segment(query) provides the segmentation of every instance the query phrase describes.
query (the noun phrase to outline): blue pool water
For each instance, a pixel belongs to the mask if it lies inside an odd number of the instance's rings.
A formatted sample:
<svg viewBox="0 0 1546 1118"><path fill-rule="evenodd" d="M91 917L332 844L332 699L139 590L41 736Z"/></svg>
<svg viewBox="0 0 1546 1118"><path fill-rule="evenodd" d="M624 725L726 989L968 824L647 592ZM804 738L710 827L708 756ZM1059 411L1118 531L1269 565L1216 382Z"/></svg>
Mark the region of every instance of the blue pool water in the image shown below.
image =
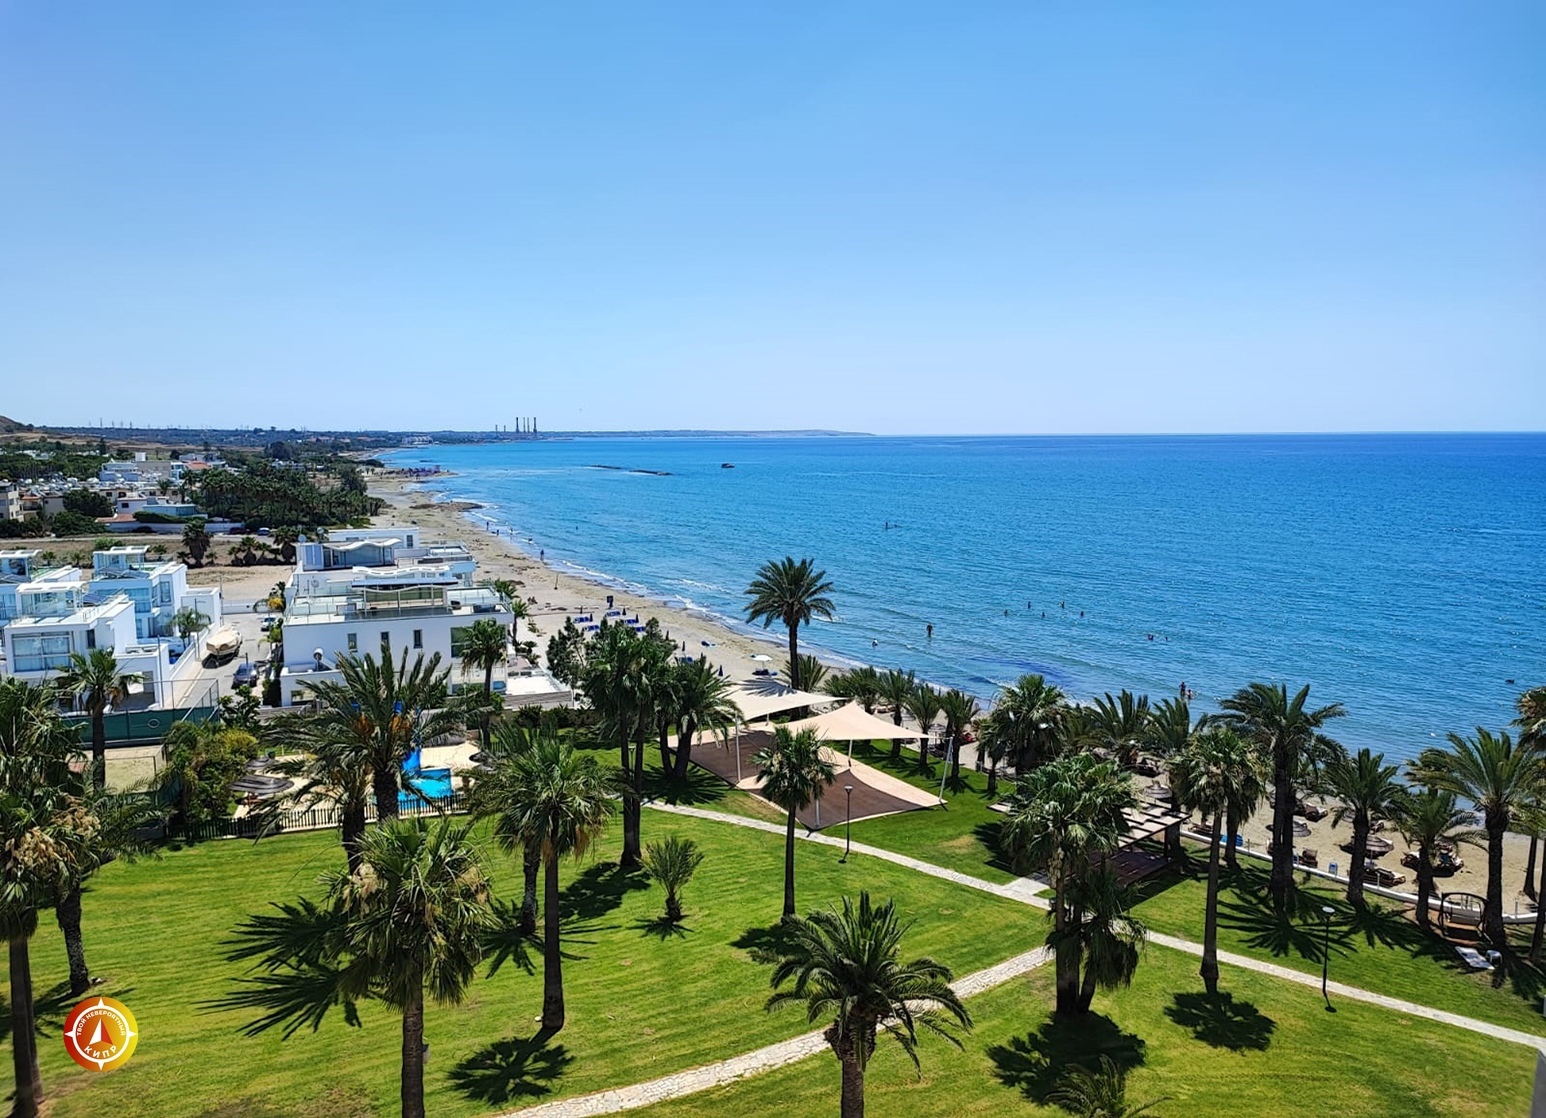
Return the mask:
<svg viewBox="0 0 1546 1118"><path fill-rule="evenodd" d="M578 572L736 621L747 583L761 561L786 554L813 556L834 582L838 619L812 625L805 643L850 659L913 669L928 679L989 697L1000 684L1028 671L1042 671L1078 699L1123 687L1165 697L1185 679L1203 710L1252 678L1311 684L1313 700L1345 702L1350 715L1335 725L1340 739L1406 758L1451 730L1505 726L1517 691L1546 677L1546 434L1092 438L853 438L595 439L419 448L393 454L393 465L439 464L459 475L432 483L447 495L485 503L483 514L514 528L527 548Z"/></svg>
<svg viewBox="0 0 1546 1118"><path fill-rule="evenodd" d="M406 774L429 800L440 800L451 796L453 792L451 769L445 768L427 768ZM399 808L410 808L428 806L423 799L406 790L399 792Z"/></svg>

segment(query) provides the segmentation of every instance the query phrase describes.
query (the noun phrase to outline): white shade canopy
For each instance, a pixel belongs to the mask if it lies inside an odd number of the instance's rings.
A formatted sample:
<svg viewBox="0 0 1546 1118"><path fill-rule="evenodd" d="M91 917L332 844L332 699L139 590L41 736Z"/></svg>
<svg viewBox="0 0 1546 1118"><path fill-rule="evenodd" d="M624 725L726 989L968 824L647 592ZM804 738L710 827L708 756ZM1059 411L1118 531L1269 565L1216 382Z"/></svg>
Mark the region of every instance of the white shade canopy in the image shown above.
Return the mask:
<svg viewBox="0 0 1546 1118"><path fill-rule="evenodd" d="M774 680L744 682L731 689L727 696L740 709L743 722L759 721L779 712L832 702L834 696L794 690Z"/></svg>
<svg viewBox="0 0 1546 1118"><path fill-rule="evenodd" d="M793 734L808 729L815 730L819 738L826 740L847 741L916 739L922 736L922 732L916 729L896 725L890 721L868 713L857 702L850 702L824 713L790 723L786 727Z"/></svg>

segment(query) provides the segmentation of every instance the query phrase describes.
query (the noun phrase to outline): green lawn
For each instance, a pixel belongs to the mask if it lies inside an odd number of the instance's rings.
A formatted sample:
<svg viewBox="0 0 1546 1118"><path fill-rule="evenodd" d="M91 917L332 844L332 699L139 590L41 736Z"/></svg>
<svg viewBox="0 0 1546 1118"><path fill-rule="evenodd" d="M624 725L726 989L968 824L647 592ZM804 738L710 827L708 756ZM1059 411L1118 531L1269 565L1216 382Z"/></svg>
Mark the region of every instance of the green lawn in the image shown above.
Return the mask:
<svg viewBox="0 0 1546 1118"><path fill-rule="evenodd" d="M998 857L996 843L1002 815L991 810L986 791L986 776L963 768L961 786L945 790L946 805L853 823L852 839L901 853L938 865L995 882L1008 882L1016 877ZM930 774L919 770L917 751L905 743L901 762L891 761L888 743L858 743L854 751L854 758L936 794L939 790L944 761L933 760ZM841 828L827 828L827 832L841 837ZM1009 784L1000 784L1001 793L1009 792Z"/></svg>
<svg viewBox="0 0 1546 1118"><path fill-rule="evenodd" d="M1151 1112L1157 1118L1233 1115L1244 1118L1331 1112L1342 1118L1514 1117L1528 1110L1535 1056L1529 1049L1350 1002L1327 1014L1317 992L1226 967L1228 997L1212 1003L1203 997L1190 956L1151 947L1131 989L1097 996L1094 1014L1079 1026L1053 1026L1048 1017L1052 972L1046 967L968 1002L976 1025L961 1051L932 1036L921 1041L922 1081L894 1043L884 1040L869 1068L867 1098L869 1112L889 1118L935 1118L939 1116L1067 1113L1043 1101L1070 1062L1095 1061L1103 1052L1129 1068L1129 1100L1169 1097ZM837 1112L839 1075L836 1059L825 1054L736 1084L635 1112L643 1118L720 1118L724 1115L817 1115Z"/></svg>
<svg viewBox="0 0 1546 1118"><path fill-rule="evenodd" d="M1546 1020L1539 1011L1546 983L1536 970L1523 966L1502 989L1493 989L1490 975L1466 972L1459 967L1453 949L1434 936L1426 935L1409 919L1405 908L1371 897L1368 913L1357 917L1345 903L1344 890L1327 886L1322 880L1301 874L1303 890L1299 908L1287 920L1275 916L1266 890L1268 869L1247 859L1236 874L1226 870L1220 893L1219 949L1264 959L1312 974L1321 973L1323 935L1321 906L1330 903L1337 911L1331 926L1331 974L1336 980L1362 988L1533 1033L1546 1034ZM1206 865L1197 846L1188 850L1198 855L1189 874L1171 873L1145 884L1137 912L1152 929L1200 942L1203 937Z"/></svg>
<svg viewBox="0 0 1546 1118"><path fill-rule="evenodd" d="M568 1027L545 1044L533 1041L540 1004L540 951L532 975L511 964L474 984L468 1003L427 1013L429 1111L437 1115L481 1115L532 1101L631 1083L748 1050L803 1030L799 1016L766 1014L767 968L753 959L754 949L774 944L782 894L782 842L778 835L646 811L645 841L673 832L696 839L708 854L685 898L689 918L680 936L658 930L662 896L640 877L620 875L608 861L565 867ZM245 915L314 887L315 875L341 860L335 834L313 834L264 840L212 842L168 853L161 861L107 866L85 899L85 934L94 970L109 979L102 992L125 1001L138 1016L143 1039L127 1067L108 1075L85 1074L68 1061L58 1037L59 1014L51 1014L41 1049L52 1118L119 1113L174 1118L355 1118L396 1113L400 1035L396 1018L378 1007L365 1007L363 1029L350 1029L337 1017L313 1035L241 1037L239 1013L206 1011L200 1006L228 990L238 968L221 960L220 941ZM844 891L894 896L916 923L909 937L912 949L937 955L964 974L1033 946L1044 933L1039 915L1013 903L857 855L845 867L830 848L800 844L798 867L802 910L831 903ZM66 971L60 936L50 920L34 940L34 974L40 993L61 982ZM519 864L491 848L496 890L505 898L519 894ZM615 860L621 835L615 826L597 857ZM0 1072L0 1094L11 1091L9 1053Z"/></svg>

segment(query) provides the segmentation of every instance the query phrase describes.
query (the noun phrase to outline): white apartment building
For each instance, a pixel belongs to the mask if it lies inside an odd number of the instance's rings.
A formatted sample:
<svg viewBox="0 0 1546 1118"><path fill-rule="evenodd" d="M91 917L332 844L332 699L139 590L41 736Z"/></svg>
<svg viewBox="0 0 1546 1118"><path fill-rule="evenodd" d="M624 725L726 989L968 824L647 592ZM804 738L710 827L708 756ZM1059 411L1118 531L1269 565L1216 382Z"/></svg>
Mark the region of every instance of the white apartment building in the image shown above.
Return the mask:
<svg viewBox="0 0 1546 1118"><path fill-rule="evenodd" d="M0 520L19 521L23 519L22 496L19 487L11 481L0 479Z"/></svg>

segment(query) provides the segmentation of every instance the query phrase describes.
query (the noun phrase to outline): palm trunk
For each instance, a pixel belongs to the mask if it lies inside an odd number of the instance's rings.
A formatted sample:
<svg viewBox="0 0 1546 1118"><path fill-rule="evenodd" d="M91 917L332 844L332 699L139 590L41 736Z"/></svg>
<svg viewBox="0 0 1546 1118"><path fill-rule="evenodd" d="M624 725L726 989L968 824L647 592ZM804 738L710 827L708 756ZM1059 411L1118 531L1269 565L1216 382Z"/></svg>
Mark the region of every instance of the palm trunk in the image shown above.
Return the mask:
<svg viewBox="0 0 1546 1118"><path fill-rule="evenodd" d="M661 769L663 775L671 773L673 769L673 761L669 749L670 723L663 719L658 728L658 743L661 760Z"/></svg>
<svg viewBox="0 0 1546 1118"><path fill-rule="evenodd" d="M898 738L892 738L890 758L894 761L901 761L902 740ZM902 724L902 706L900 700L894 702L893 709L893 724L899 728Z"/></svg>
<svg viewBox="0 0 1546 1118"><path fill-rule="evenodd" d="M1217 993L1219 973L1217 939L1217 905L1220 874L1220 856L1222 812L1215 810L1212 814L1212 822L1207 886L1205 904L1205 925L1203 941L1203 952L1200 975L1204 982L1207 993L1211 996Z"/></svg>
<svg viewBox="0 0 1546 1118"><path fill-rule="evenodd" d="M1095 970L1092 966L1085 965L1078 1000L1078 1014L1083 1015L1088 1013L1092 1005L1097 986Z"/></svg>
<svg viewBox="0 0 1546 1118"><path fill-rule="evenodd" d="M399 813L399 786L396 773L393 769L385 767L373 770L372 781L376 804L377 821L385 821L397 818Z"/></svg>
<svg viewBox="0 0 1546 1118"><path fill-rule="evenodd" d="M951 738L952 758L950 776L950 781L954 784L958 785L960 781L960 746L959 733Z"/></svg>
<svg viewBox="0 0 1546 1118"><path fill-rule="evenodd" d="M791 807L788 811L786 834L783 916L786 920L796 916L795 888L795 837L796 811Z"/></svg>
<svg viewBox="0 0 1546 1118"><path fill-rule="evenodd" d="M1507 956L1508 948L1502 908L1503 851L1504 827L1493 822L1493 817L1490 813L1487 817L1488 845L1488 870L1486 892L1486 908L1485 931L1492 948ZM1494 986L1502 986L1505 976L1503 966L1494 969Z"/></svg>
<svg viewBox="0 0 1546 1118"><path fill-rule="evenodd" d="M788 645L791 688L796 691L800 690L802 684L798 651L798 640L797 636L798 622L785 619L788 630Z"/></svg>
<svg viewBox="0 0 1546 1118"><path fill-rule="evenodd" d="M344 807L341 819L341 840L346 856L348 871L352 874L358 871L362 862L360 847L366 828L366 804L360 803Z"/></svg>
<svg viewBox="0 0 1546 1118"><path fill-rule="evenodd" d="M94 706L91 725L92 739L93 773L92 778L95 789L100 792L105 788L105 710Z"/></svg>
<svg viewBox="0 0 1546 1118"><path fill-rule="evenodd" d="M683 917L683 912L680 902L680 898L676 889L668 887L665 910L667 921L673 924L679 923Z"/></svg>
<svg viewBox="0 0 1546 1118"><path fill-rule="evenodd" d="M43 1093L36 1042L36 1025L28 940L23 937L9 940L9 971L12 1023L13 1064L15 1087L12 1118L36 1118Z"/></svg>
<svg viewBox="0 0 1546 1118"><path fill-rule="evenodd" d="M686 779L691 756L692 740L696 731L696 723L690 718L684 720L679 726L678 736L673 774L673 780L682 781Z"/></svg>
<svg viewBox="0 0 1546 1118"><path fill-rule="evenodd" d="M1523 893L1532 900L1536 900L1538 895L1535 881L1535 875L1538 853L1539 835L1531 835L1526 867L1524 871Z"/></svg>
<svg viewBox="0 0 1546 1118"><path fill-rule="evenodd" d="M1225 861L1231 871L1239 870L1238 859L1238 845L1237 841L1240 823L1237 810L1233 807L1226 809L1225 815L1226 821Z"/></svg>
<svg viewBox="0 0 1546 1118"><path fill-rule="evenodd" d="M865 1111L864 1083L865 1069L860 1063L856 1052L840 1057L842 1076L840 1118L863 1118Z"/></svg>
<svg viewBox="0 0 1546 1118"><path fill-rule="evenodd" d="M521 934L527 936L535 934L538 911L537 892L539 875L541 868L541 850L539 845L528 842L523 849L523 893L518 926Z"/></svg>
<svg viewBox="0 0 1546 1118"><path fill-rule="evenodd" d="M1290 895L1294 888L1292 850L1292 823L1295 804L1292 759L1280 750L1275 758L1274 784L1275 800L1273 815L1273 849L1270 879L1270 889L1276 914L1283 915L1288 911Z"/></svg>
<svg viewBox="0 0 1546 1118"><path fill-rule="evenodd" d="M75 885L60 896L56 908L56 919L63 935L68 959L70 988L72 997L79 998L89 990L91 983L84 947L81 923L81 891L79 885Z"/></svg>
<svg viewBox="0 0 1546 1118"><path fill-rule="evenodd" d="M996 758L990 757L987 772L987 794L990 798L997 795L998 774L997 772L998 762Z"/></svg>
<svg viewBox="0 0 1546 1118"><path fill-rule="evenodd" d="M620 863L622 867L631 869L640 865L642 853L641 829L642 817L642 794L646 730L641 726L636 734L633 764L629 765L625 757L625 773L628 777L629 788L624 798L624 841Z"/></svg>
<svg viewBox="0 0 1546 1118"><path fill-rule="evenodd" d="M1365 907L1364 884L1364 865L1367 855L1367 846L1369 827L1367 820L1355 815L1352 831L1352 851L1348 885L1346 895L1349 904L1359 910Z"/></svg>
<svg viewBox="0 0 1546 1118"><path fill-rule="evenodd" d="M1433 890L1434 875L1432 866L1431 851L1425 846L1420 846L1418 854L1418 865L1416 870L1418 899L1416 917L1418 925L1427 931L1431 925L1430 908Z"/></svg>
<svg viewBox="0 0 1546 1118"><path fill-rule="evenodd" d="M1056 889L1054 914L1056 987L1055 1012L1061 1016L1072 1016L1077 1010L1077 990L1079 975L1079 954L1072 936L1066 934L1069 922L1066 906L1066 881L1060 863L1054 866Z"/></svg>
<svg viewBox="0 0 1546 1118"><path fill-rule="evenodd" d="M1546 904L1538 899L1536 917L1532 933L1530 952L1530 960L1533 965L1540 966L1542 958L1543 938L1546 938ZM1546 861L1543 862L1541 869L1541 881L1537 897L1546 897Z"/></svg>
<svg viewBox="0 0 1546 1118"><path fill-rule="evenodd" d="M403 1011L400 1096L402 1118L424 1118L425 1114L423 1073L424 1067L422 981L411 995Z"/></svg>
<svg viewBox="0 0 1546 1118"><path fill-rule="evenodd" d="M543 935L544 971L544 987L541 1026L543 1031L551 1033L562 1029L565 1021L565 1006L562 980L560 938L560 900L557 852L547 854L544 875L544 931Z"/></svg>

